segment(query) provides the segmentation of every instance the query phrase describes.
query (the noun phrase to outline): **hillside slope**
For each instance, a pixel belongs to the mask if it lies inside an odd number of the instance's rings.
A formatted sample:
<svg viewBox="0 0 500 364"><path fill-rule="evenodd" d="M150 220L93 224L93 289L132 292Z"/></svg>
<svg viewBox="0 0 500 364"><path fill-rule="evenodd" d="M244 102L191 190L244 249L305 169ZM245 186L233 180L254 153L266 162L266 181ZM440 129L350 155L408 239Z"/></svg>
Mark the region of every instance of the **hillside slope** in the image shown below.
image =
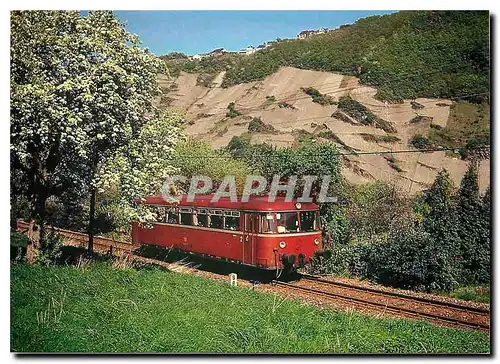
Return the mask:
<svg viewBox="0 0 500 364"><path fill-rule="evenodd" d="M489 13L485 11L404 11L394 14L364 18L351 25L345 25L334 31L302 40L283 40L272 46L248 56L239 57L231 54L215 57L208 57L199 61L176 60L168 62L169 68L175 72L180 70L202 74L204 79L210 74L214 76L216 72L227 70L222 86L227 87L246 82L261 80L277 71L282 65L304 69L336 72L359 77L362 84L378 87L377 99L398 101L419 97L455 97L463 95L473 95L479 99L486 99L489 86Z"/></svg>
<svg viewBox="0 0 500 364"><path fill-rule="evenodd" d="M313 138L319 141L329 140L337 143L345 155L343 159L343 174L350 182L359 183L375 180L395 182L407 193L414 193L429 186L440 169L446 168L458 184L467 167L467 162L446 152L366 154L356 154L360 152L382 151L415 150L409 143L415 134L426 135L447 126L450 119L450 108L452 100L432 98L417 98L414 102L407 100L395 105L376 99L377 89L359 84L358 78L335 73L306 70L283 66L279 71L262 80L222 88L220 82L224 75L219 74L211 88L197 85L197 74L182 73L174 81L161 77L160 83L164 91L163 100L167 100L170 107L185 111L187 121L186 134L209 141L214 148L225 147L234 136L246 135L254 143L264 142L278 146L293 146L307 138ZM482 160L480 168L480 187L483 192L490 182L489 160ZM365 123L363 118L356 120L355 113L344 105L347 101L375 119L375 123ZM331 103L321 104L317 102L301 88L312 87L327 99L326 95L331 96ZM260 118L264 125L271 125L274 129L249 132L249 125L253 118ZM228 107L234 102L231 113ZM486 122L489 130L489 115ZM339 99L344 101L337 105Z"/></svg>

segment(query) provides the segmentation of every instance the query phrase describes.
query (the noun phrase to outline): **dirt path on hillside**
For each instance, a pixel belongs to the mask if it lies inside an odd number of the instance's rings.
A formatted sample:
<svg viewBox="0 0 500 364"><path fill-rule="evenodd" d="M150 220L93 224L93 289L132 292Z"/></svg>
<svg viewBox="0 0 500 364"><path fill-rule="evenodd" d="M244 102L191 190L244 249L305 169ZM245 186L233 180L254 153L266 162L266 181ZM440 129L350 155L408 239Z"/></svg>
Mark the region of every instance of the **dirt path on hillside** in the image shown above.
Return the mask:
<svg viewBox="0 0 500 364"><path fill-rule="evenodd" d="M279 134L256 134L252 136L252 143L269 143L281 147L293 145L296 140L295 135L299 129L313 134L319 128L326 128L335 134L336 142L343 152L359 151L368 152L394 151L413 149L407 143L417 133L427 135L431 124L446 126L452 102L448 100L421 98L414 100L424 107L415 111L409 99L400 104L391 104L375 99L376 89L359 84L355 77L332 73L298 69L290 67L282 67L279 71L262 80L237 85L227 88L220 87L225 72L216 75L211 88L196 85L197 75L183 73L174 81L178 88L167 92L167 96L173 98L171 105L186 112L188 123L186 133L191 136L209 141L213 148L225 147L232 138L248 131L248 124L252 117L258 117L278 130ZM467 168L467 162L447 155L443 152L428 153L405 153L378 155L363 154L346 156L342 171L347 180L354 183L361 183L375 179L395 183L405 191L412 194L428 187L441 169L446 168L457 186ZM336 119L331 116L337 109L336 105L323 106L312 102L311 97L302 92L301 87L312 87L336 99L347 94L365 106L377 116L392 123L397 130L396 136L401 140L394 143L368 141L362 134L378 136L387 135L382 129ZM489 159L480 164L480 188L483 192L488 186L490 178ZM233 118L225 117L231 102L235 102L235 109L243 115ZM424 121L415 122L417 116L425 116ZM392 167L388 160L391 156L394 160Z"/></svg>

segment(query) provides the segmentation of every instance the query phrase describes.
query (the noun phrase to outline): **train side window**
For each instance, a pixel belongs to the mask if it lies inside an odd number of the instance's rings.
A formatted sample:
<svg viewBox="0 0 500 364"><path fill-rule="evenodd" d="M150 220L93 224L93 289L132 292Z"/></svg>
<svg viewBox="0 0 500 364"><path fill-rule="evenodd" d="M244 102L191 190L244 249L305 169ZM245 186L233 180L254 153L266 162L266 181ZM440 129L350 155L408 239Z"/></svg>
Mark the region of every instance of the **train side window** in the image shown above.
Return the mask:
<svg viewBox="0 0 500 364"><path fill-rule="evenodd" d="M193 225L192 220L192 209L190 208L180 208L180 223L183 225L187 225L189 226Z"/></svg>
<svg viewBox="0 0 500 364"><path fill-rule="evenodd" d="M179 219L178 212L176 208L171 208L167 211L166 218L167 218L166 222L172 224L177 224L179 223Z"/></svg>
<svg viewBox="0 0 500 364"><path fill-rule="evenodd" d="M278 228L278 233L292 233L299 232L299 226L298 217L296 212L283 212L279 213L276 213L277 226Z"/></svg>
<svg viewBox="0 0 500 364"><path fill-rule="evenodd" d="M236 231L234 230L239 230L240 216L240 212L238 211L226 211L225 213L225 217L224 228L227 230L231 230Z"/></svg>
<svg viewBox="0 0 500 364"><path fill-rule="evenodd" d="M260 215L260 232L262 233L266 233L271 234L275 232L275 224L274 215L270 213L264 213Z"/></svg>
<svg viewBox="0 0 500 364"><path fill-rule="evenodd" d="M254 225L254 214L246 213L245 214L245 223L244 230L247 232L255 232Z"/></svg>
<svg viewBox="0 0 500 364"><path fill-rule="evenodd" d="M210 227L213 228L219 229L223 229L224 225L223 218L224 218L223 215L222 210L211 210L210 215Z"/></svg>
<svg viewBox="0 0 500 364"><path fill-rule="evenodd" d="M206 227L208 222L207 211L206 209L199 209L193 217L194 223L195 221L195 226L201 226Z"/></svg>

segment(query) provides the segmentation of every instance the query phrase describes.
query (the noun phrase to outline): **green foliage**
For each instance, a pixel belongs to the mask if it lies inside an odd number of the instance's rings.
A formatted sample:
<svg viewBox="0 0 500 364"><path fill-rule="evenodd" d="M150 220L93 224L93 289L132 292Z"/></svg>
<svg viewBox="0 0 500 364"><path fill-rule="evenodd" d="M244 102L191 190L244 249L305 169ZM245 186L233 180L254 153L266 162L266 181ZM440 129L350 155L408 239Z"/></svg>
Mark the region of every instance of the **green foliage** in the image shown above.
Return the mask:
<svg viewBox="0 0 500 364"><path fill-rule="evenodd" d="M230 151L231 155L236 158L237 158L241 157L247 148L249 148L251 139L251 135L250 133L246 133L239 136L233 136L229 143L228 142L227 150Z"/></svg>
<svg viewBox="0 0 500 364"><path fill-rule="evenodd" d="M401 139L394 135L376 135L364 133L362 133L358 134L365 140L371 142L380 143L378 142L393 143L400 141L400 140Z"/></svg>
<svg viewBox="0 0 500 364"><path fill-rule="evenodd" d="M410 102L412 109L419 110L420 110L425 108L425 106L415 101L412 101Z"/></svg>
<svg viewBox="0 0 500 364"><path fill-rule="evenodd" d="M181 52L171 52L167 54L159 57L159 58L163 60L184 59L188 59L188 56L185 54Z"/></svg>
<svg viewBox="0 0 500 364"><path fill-rule="evenodd" d="M26 247L28 243L28 239L26 235L26 234L19 233L14 231L11 231L10 234L10 245L16 247Z"/></svg>
<svg viewBox="0 0 500 364"><path fill-rule="evenodd" d="M319 104L323 106L329 105L333 105L337 104L337 101L331 96L324 94L320 93L319 91L312 87L308 87L306 88L302 87L301 90L308 95L312 96L312 101Z"/></svg>
<svg viewBox="0 0 500 364"><path fill-rule="evenodd" d="M204 73L202 73L197 76L196 85L199 86L207 87L211 87L214 80L216 76L216 74Z"/></svg>
<svg viewBox="0 0 500 364"><path fill-rule="evenodd" d="M453 297L463 300L485 303L490 303L491 299L490 286L481 285L479 286L465 286L459 287L449 294Z"/></svg>
<svg viewBox="0 0 500 364"><path fill-rule="evenodd" d="M11 13L11 167L22 188L18 193L25 195L32 205L30 215L43 225L47 200L52 197L81 201L90 191L94 191L98 182L101 168L115 152L136 138L141 127L153 116L152 100L159 92L157 85L157 74L163 71L164 63L141 46L138 37L126 31L123 24L109 11L91 11L84 17L77 11L16 11ZM43 249L44 241L43 235L40 242Z"/></svg>
<svg viewBox="0 0 500 364"><path fill-rule="evenodd" d="M226 117L233 118L241 115L241 113L236 110L235 109L235 104L236 103L232 102L228 104L227 109L230 110L226 113Z"/></svg>
<svg viewBox="0 0 500 364"><path fill-rule="evenodd" d="M431 149L435 148L434 144L427 138L425 137L420 134L415 134L410 141L410 144L414 147L418 149L426 150L427 149Z"/></svg>
<svg viewBox="0 0 500 364"><path fill-rule="evenodd" d="M349 96L344 96L339 99L338 108L357 121L364 125L372 125L383 130L388 133L396 133L397 131L393 125L389 122L385 120L378 117L373 113L366 107L357 101L353 99ZM343 115L339 113L335 113L331 116L336 117Z"/></svg>
<svg viewBox="0 0 500 364"><path fill-rule="evenodd" d="M175 77L179 76L180 72L183 71L189 73L205 74L207 78L211 77L212 79L220 72L230 69L240 60L246 56L238 54L222 54L222 55L206 57L199 60L187 60L182 57L174 58L166 56L160 56L165 62L170 76Z"/></svg>
<svg viewBox="0 0 500 364"><path fill-rule="evenodd" d="M386 235L389 231L392 223L395 218L400 216L409 209L409 200L397 190L395 186L381 181L377 181L356 186L353 187L349 195L349 206L348 213L350 228L350 233L355 239L360 241L365 240L369 241L378 235Z"/></svg>
<svg viewBox="0 0 500 364"><path fill-rule="evenodd" d="M190 180L192 176L207 176L211 178L213 182L213 190L217 189L225 176L235 176L237 191L241 193L246 180L246 175L251 174L251 170L245 162L245 160L238 159L234 159L228 151L224 150L213 150L208 142L192 139L188 139L178 144L172 157L172 165L178 170L177 174L182 175L188 178L188 182L184 184L180 184L181 189L188 192Z"/></svg>
<svg viewBox="0 0 500 364"><path fill-rule="evenodd" d="M137 220L143 222L154 218L149 211L136 209L132 203L134 199L149 195L160 194L163 182L168 175L174 174L177 170L173 165L172 157L174 153L174 149L180 139L182 115L171 110L170 112L150 118L144 126L140 129L139 134L126 145L116 151L113 157L108 159L108 163L102 166L98 185L98 199L103 202L101 213L111 215L111 224L124 231L129 231L131 227L131 220Z"/></svg>
<svg viewBox="0 0 500 364"><path fill-rule="evenodd" d="M454 197L454 184L449 174L446 170L442 170L438 174L434 182L430 188L423 193L417 204L421 204L424 206L420 210L425 212L423 221L423 225L425 229L434 239L442 244L443 249L452 251L454 257L458 256L458 248L459 242L457 217L455 213L456 203Z"/></svg>
<svg viewBox="0 0 500 364"><path fill-rule="evenodd" d="M418 115L416 116L410 120L410 124L421 123L429 122L432 123L433 119L433 117L424 116L420 115Z"/></svg>
<svg viewBox="0 0 500 364"><path fill-rule="evenodd" d="M489 188L483 197L479 196L477 180L477 166L471 164L461 183L460 189L456 193L452 180L446 171L439 172L432 186L413 201L413 213L409 208L409 200L401 196L390 185L379 182L357 186L344 191L347 206L321 206L323 228L325 232L324 245L327 251L315 260L311 268L316 273L346 274L370 279L386 285L430 291L450 291L459 284L488 283L490 278L490 235L491 231L490 210L490 193Z"/></svg>
<svg viewBox="0 0 500 364"><path fill-rule="evenodd" d="M314 134L303 129L299 129L297 130L293 130L292 134L295 136L296 140L299 144L299 145L303 143L309 143L317 141L316 140Z"/></svg>
<svg viewBox="0 0 500 364"><path fill-rule="evenodd" d="M276 97L273 95L269 95L271 96L266 96L266 101L270 103L274 103L276 101Z"/></svg>
<svg viewBox="0 0 500 364"><path fill-rule="evenodd" d="M384 100L399 101L421 97L452 97L489 91L489 15L487 11L402 11L397 13L384 16L374 16L358 20L355 24L341 27L337 30L305 40L291 40L283 41L256 53L239 59L226 73L223 84L224 87L262 79L275 72L282 66L290 66L305 69L338 72L359 77L362 83L379 87L377 97Z"/></svg>
<svg viewBox="0 0 500 364"><path fill-rule="evenodd" d="M264 123L261 119L260 117L253 117L248 126L248 131L250 132L269 133L276 134L277 132L273 126L269 124Z"/></svg>
<svg viewBox="0 0 500 364"><path fill-rule="evenodd" d="M490 255L491 245L490 236L491 232L490 217L490 190L488 190L482 201L479 194L478 177L478 167L476 163L471 162L467 171L462 180L457 196L458 234L460 238L460 255L463 262L463 279L468 282L488 283L490 279Z"/></svg>
<svg viewBox="0 0 500 364"><path fill-rule="evenodd" d="M277 104L279 108L283 108L295 110L296 108L292 105L286 102L282 101Z"/></svg>
<svg viewBox="0 0 500 364"><path fill-rule="evenodd" d="M375 317L363 314L318 308L297 301L205 279L191 275L168 272L157 269L118 269L106 263L93 263L84 269L68 266L55 268L21 265L13 266L11 274L11 350L15 352L100 352L227 353L428 353L488 353L490 349L490 337L479 331L442 327L421 321ZM46 311L49 302L58 314L41 324L37 323L37 314Z"/></svg>
<svg viewBox="0 0 500 364"><path fill-rule="evenodd" d="M323 233L323 248L332 251L336 247L346 245L351 236L351 222L348 215L348 209L338 204L325 203L320 205L320 215ZM337 267L333 273L342 271L335 265L333 266Z"/></svg>
<svg viewBox="0 0 500 364"><path fill-rule="evenodd" d="M474 149L483 146L490 145L490 115L489 104L485 102L478 104L463 101L459 101L452 104L449 117L446 126L440 129L434 128L429 131L429 139L436 144L446 147L455 148L461 148L461 154L464 159L469 156L474 154Z"/></svg>
<svg viewBox="0 0 500 364"><path fill-rule="evenodd" d="M62 254L63 239L54 229L50 229L45 236L45 244L39 248L36 253L35 263L46 267L55 265L59 263L59 259Z"/></svg>
<svg viewBox="0 0 500 364"><path fill-rule="evenodd" d="M456 270L449 252L441 246L440 242L435 239L420 226L411 223L392 229L386 241L380 241L363 250L359 258L365 265L365 272L358 272L363 276L380 283L396 287L431 290L443 290L450 291L455 285Z"/></svg>

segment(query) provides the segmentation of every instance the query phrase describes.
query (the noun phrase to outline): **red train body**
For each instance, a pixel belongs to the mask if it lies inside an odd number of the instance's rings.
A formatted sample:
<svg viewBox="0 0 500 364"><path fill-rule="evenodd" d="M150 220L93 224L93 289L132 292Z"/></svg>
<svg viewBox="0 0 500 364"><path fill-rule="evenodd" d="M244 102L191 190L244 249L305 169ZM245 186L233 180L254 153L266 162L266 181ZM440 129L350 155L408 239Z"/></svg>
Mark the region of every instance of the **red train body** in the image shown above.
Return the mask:
<svg viewBox="0 0 500 364"><path fill-rule="evenodd" d="M317 250L321 249L321 234L319 218L318 205L311 203L286 202L283 197L277 197L274 202L268 202L267 196L251 196L248 202L231 202L228 197L223 197L217 202L211 202L213 195L196 196L192 202L188 202L185 194L177 204L169 204L160 196L152 196L142 199L142 203L156 208L157 220L151 228L141 227L137 222L133 223L132 238L135 243L173 248L214 258L266 269L296 268L305 265Z"/></svg>

